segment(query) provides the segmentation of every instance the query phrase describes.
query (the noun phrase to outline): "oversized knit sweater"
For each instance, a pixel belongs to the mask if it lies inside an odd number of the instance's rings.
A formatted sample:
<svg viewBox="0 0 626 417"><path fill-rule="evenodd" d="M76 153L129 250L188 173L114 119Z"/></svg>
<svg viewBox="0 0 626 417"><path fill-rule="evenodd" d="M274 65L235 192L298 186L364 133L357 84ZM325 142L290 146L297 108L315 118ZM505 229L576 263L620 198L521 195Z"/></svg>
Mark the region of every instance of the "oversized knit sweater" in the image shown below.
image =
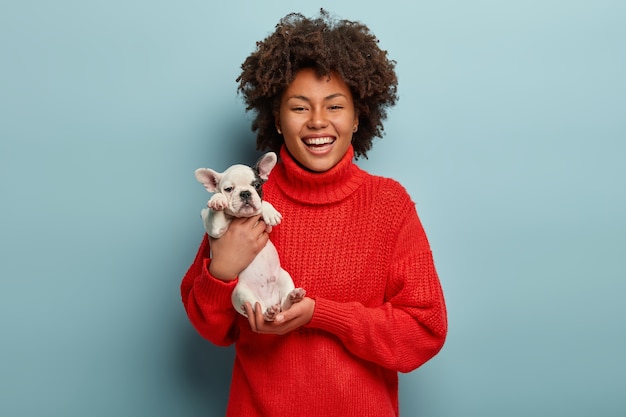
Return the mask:
<svg viewBox="0 0 626 417"><path fill-rule="evenodd" d="M264 188L264 198L272 203L283 216L282 223L274 228L269 236L279 252L283 268L289 272L297 287L303 287L315 302L313 317L309 324L284 336L255 334L250 329L247 319L235 312L229 297L237 281L225 283L211 276L208 241L205 235L195 260L184 277L181 286L182 299L190 321L201 335L215 344L224 346L235 343L236 353L227 412L228 417L336 417L341 416L376 417L398 416L398 373L414 370L434 356L442 348L447 330L445 303L428 242L411 198L402 186L393 180L368 174L353 163L354 152L351 147L341 162L326 173L312 173L302 169L282 147L280 163L274 168Z"/></svg>

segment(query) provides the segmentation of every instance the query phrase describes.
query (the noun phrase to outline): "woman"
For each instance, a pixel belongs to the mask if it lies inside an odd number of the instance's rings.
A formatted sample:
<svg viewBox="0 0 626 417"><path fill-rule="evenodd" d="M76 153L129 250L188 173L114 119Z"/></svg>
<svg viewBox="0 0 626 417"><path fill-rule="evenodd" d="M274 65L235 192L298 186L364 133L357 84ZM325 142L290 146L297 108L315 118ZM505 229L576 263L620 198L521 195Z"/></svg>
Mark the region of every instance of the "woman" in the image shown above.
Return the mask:
<svg viewBox="0 0 626 417"><path fill-rule="evenodd" d="M283 216L283 222L268 234L260 217L236 220L222 238L210 241L206 236L181 285L182 299L191 322L201 335L217 345L237 345L227 416L398 416L398 372L410 372L432 358L442 348L447 331L445 304L429 245L414 205L404 188L394 180L368 174L352 162L357 156L366 156L375 136L382 136L386 109L397 101L395 66L367 27L357 22L333 20L323 9L318 17L309 19L299 14L287 15L245 61L238 82L248 108L257 114L252 127L257 133L257 148L278 151L281 159L264 186L264 196ZM293 278L296 286L307 290L306 298L266 323L259 306L246 305L248 318L238 314L231 305L230 295L241 272L270 238L280 254L282 266Z"/></svg>

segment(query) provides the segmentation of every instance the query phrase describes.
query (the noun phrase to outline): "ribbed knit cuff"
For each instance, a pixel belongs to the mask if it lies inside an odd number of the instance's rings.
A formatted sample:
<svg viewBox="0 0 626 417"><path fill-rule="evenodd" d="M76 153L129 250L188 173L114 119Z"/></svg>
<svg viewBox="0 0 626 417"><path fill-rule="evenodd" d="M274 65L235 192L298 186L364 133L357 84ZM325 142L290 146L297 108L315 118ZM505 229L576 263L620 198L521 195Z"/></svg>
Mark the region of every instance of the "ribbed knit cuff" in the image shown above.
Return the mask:
<svg viewBox="0 0 626 417"><path fill-rule="evenodd" d="M196 294L201 295L203 302L217 306L223 306L227 308L231 308L231 295L239 279L227 282L220 280L212 276L209 271L209 265L211 260L207 258L204 260L202 273L195 282Z"/></svg>
<svg viewBox="0 0 626 417"><path fill-rule="evenodd" d="M315 307L313 316L307 327L327 331L340 337L350 333L350 324L354 319L354 311L352 303L342 303L320 298L315 300Z"/></svg>

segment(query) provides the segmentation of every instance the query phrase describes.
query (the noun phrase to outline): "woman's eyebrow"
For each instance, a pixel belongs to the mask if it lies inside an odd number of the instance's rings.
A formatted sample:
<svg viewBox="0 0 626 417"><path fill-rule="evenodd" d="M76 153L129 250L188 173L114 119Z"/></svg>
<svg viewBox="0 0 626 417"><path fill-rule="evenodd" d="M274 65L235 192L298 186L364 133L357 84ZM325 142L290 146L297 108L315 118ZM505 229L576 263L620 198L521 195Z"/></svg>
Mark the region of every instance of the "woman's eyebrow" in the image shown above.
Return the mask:
<svg viewBox="0 0 626 417"><path fill-rule="evenodd" d="M348 97L344 94L340 93L334 93L324 98L324 101L326 101L341 97L347 98ZM298 99L309 102L311 101L311 99L305 96L301 95L293 95L288 98L289 99Z"/></svg>

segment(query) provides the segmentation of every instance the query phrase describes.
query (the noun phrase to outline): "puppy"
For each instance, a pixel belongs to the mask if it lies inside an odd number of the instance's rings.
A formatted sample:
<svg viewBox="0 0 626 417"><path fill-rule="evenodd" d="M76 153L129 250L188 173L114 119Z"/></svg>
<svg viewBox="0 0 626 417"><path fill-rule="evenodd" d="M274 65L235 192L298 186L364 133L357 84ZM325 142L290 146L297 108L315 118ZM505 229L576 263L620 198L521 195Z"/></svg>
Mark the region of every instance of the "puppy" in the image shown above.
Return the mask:
<svg viewBox="0 0 626 417"><path fill-rule="evenodd" d="M208 168L200 168L195 171L195 177L210 192L214 193L208 202L207 207L200 212L206 232L213 238L220 238L228 228L234 217L250 217L261 214L269 232L272 226L278 225L282 219L281 214L268 202L262 200L262 185L268 178L270 172L277 162L277 155L273 152L268 152L261 157L254 167L238 164L230 167L221 173ZM244 306L247 301L254 307L256 302L260 303L266 321L273 321L279 312L287 309L294 303L301 301L305 295L303 288L296 288L289 273L282 269L277 251L270 240L245 270L239 274L239 279L231 297L234 308L246 317Z"/></svg>

